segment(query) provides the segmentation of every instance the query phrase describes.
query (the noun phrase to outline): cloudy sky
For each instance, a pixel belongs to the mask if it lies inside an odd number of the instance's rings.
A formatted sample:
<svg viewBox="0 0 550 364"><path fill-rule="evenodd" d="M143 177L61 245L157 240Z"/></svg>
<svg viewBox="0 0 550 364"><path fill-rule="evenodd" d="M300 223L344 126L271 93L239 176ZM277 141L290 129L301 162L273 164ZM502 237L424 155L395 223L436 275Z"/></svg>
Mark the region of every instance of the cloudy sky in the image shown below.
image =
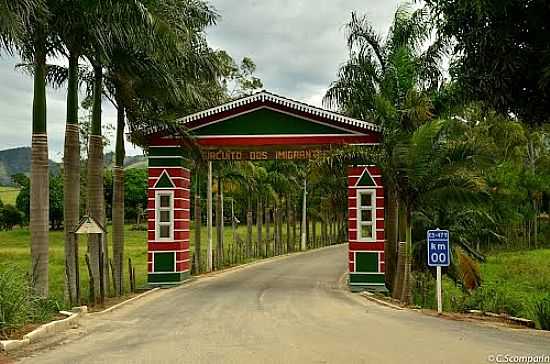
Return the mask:
<svg viewBox="0 0 550 364"><path fill-rule="evenodd" d="M338 68L347 58L343 26L350 17L351 10L366 13L380 32L385 32L391 22L393 14L401 0L213 0L209 2L222 14L218 25L208 30L208 39L212 47L226 49L237 61L248 55L257 63L257 76L262 79L265 89L295 99L320 106L322 97L330 83L335 77ZM32 79L13 68L18 59L3 55L0 59L0 150L20 146L31 145ZM63 148L65 109L65 94L63 90L48 90L48 130L51 159L60 160ZM116 120L115 110L105 100L104 111L104 122L113 124ZM140 150L128 145L128 155L139 154Z"/></svg>

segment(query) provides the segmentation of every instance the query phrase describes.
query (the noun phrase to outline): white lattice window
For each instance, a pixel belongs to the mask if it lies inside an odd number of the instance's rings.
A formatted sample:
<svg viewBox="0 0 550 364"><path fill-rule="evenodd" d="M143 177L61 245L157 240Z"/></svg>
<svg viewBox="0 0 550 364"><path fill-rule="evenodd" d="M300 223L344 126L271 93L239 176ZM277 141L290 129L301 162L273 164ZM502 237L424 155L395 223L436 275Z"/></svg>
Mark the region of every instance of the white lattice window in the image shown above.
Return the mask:
<svg viewBox="0 0 550 364"><path fill-rule="evenodd" d="M374 190L358 190L357 201L357 211L358 215L357 218L358 240L363 241L372 241L376 240L376 195Z"/></svg>
<svg viewBox="0 0 550 364"><path fill-rule="evenodd" d="M173 240L174 222L173 195L173 191L156 191L156 240Z"/></svg>

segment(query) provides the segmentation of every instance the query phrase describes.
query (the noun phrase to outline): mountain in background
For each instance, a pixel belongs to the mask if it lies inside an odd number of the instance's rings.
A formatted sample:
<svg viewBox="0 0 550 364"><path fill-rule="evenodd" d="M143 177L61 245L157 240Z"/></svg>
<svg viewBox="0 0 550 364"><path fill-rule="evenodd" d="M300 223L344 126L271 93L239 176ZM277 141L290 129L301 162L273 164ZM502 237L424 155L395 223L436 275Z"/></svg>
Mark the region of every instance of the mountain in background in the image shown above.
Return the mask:
<svg viewBox="0 0 550 364"><path fill-rule="evenodd" d="M18 173L23 173L28 176L30 176L31 164L31 156L32 152L30 147L19 147L0 151L0 186L13 186L11 176ZM146 168L147 164L146 156L141 155L136 156L128 156L125 160L125 168ZM59 174L61 170L61 164L51 160L49 160L50 173L55 174ZM104 156L105 167L109 169L112 167L114 159L114 154L111 151Z"/></svg>
<svg viewBox="0 0 550 364"><path fill-rule="evenodd" d="M32 151L30 147L20 147L1 151L0 152L0 186L6 186L13 185L11 178L12 175L19 173L23 173L30 176L31 164L31 157ZM50 172L54 174L60 174L60 165L52 160L49 160L49 164Z"/></svg>

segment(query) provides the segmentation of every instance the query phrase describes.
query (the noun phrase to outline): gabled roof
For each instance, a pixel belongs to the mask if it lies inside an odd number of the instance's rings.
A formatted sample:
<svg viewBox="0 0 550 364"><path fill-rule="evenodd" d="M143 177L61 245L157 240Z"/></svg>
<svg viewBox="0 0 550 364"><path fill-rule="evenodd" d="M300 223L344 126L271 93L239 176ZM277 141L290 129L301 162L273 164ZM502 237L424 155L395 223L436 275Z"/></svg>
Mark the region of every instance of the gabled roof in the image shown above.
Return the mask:
<svg viewBox="0 0 550 364"><path fill-rule="evenodd" d="M249 96L245 97L202 111L187 116L177 120L180 123L192 130L205 124L214 122L238 113L245 109L249 109L255 107L270 106L277 106L301 115L323 120L333 125L344 127L357 131L368 131L381 132L381 127L375 124L368 122L348 117L338 113L286 98L269 92L265 90Z"/></svg>

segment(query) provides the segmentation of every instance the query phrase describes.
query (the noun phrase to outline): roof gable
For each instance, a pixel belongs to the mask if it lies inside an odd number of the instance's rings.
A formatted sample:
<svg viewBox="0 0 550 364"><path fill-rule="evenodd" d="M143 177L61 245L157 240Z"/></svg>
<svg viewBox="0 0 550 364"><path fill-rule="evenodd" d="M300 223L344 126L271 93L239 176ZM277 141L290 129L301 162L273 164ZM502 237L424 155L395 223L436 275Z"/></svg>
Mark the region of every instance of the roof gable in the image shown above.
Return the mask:
<svg viewBox="0 0 550 364"><path fill-rule="evenodd" d="M339 129L338 133L342 135L342 132L351 134L356 133L380 132L381 128L375 124L352 118L333 112L292 100L265 91L246 97L203 111L190 115L177 121L192 130L200 130L202 134L208 130L211 132L217 128L212 127L208 129L204 128L206 125L210 125L224 121L263 108L268 108L272 110L287 114L303 120L307 120L319 123L329 127ZM260 123L261 129L269 129L268 123Z"/></svg>
<svg viewBox="0 0 550 364"><path fill-rule="evenodd" d="M222 135L226 136L231 135L235 136L242 135L343 135L354 134L355 132L318 121L267 107L261 106L258 108L217 121L194 128L193 133L198 136L215 136Z"/></svg>

